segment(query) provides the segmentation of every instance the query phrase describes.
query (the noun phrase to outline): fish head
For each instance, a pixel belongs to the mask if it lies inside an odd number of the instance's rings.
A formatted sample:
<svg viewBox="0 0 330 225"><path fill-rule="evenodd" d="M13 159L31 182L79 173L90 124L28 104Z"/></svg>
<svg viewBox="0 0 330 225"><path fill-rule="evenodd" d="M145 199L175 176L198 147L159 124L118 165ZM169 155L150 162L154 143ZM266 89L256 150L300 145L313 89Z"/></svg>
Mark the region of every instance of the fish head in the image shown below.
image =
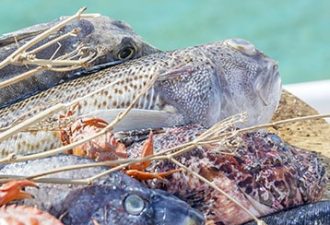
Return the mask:
<svg viewBox="0 0 330 225"><path fill-rule="evenodd" d="M95 186L84 188L73 194L74 198L70 197L66 200L71 203L67 210L66 214L63 218L63 223L76 224L81 224L90 221L90 224L99 224L122 225L170 225L174 224L179 225L200 225L204 224L204 218L202 214L191 208L188 204L168 193L164 191L149 189L141 185L137 185L125 188L121 187L101 186Z"/></svg>
<svg viewBox="0 0 330 225"><path fill-rule="evenodd" d="M91 32L87 35L84 35L83 43L85 43L89 46L97 46L100 56L95 63L96 64L102 63L106 62L117 61L123 62L131 59L135 59L140 57L154 53L159 52L159 50L149 44L142 39L142 37L135 33L133 29L126 23L120 20L115 20L105 16L101 16L87 20L83 20L77 23L80 23L79 27L85 28L86 32ZM86 23L91 23L91 26L88 26L83 24Z"/></svg>
<svg viewBox="0 0 330 225"><path fill-rule="evenodd" d="M88 63L88 68L101 64L115 65L131 60L160 51L144 41L129 25L124 22L104 16L87 18L67 24L57 32L49 36L45 40L35 44L32 48L36 48L60 36L76 30L76 35L71 35L62 39L55 44L50 45L37 53L35 57L43 59L48 59L65 55L76 55L76 59L80 57L95 56L95 60ZM12 104L16 102L27 98L33 95L70 79L78 77L84 73L85 68L65 72L45 71L38 72L33 78L28 78L11 85L10 87L5 87L0 90L0 107ZM17 49L17 45L22 46L37 35L54 26L68 17L62 17L55 21L36 25L11 33L0 36L0 61L4 59ZM30 68L17 65L9 65L2 70L0 81L12 78L23 73L27 72ZM99 71L93 69L93 73Z"/></svg>
<svg viewBox="0 0 330 225"><path fill-rule="evenodd" d="M230 39L224 41L198 46L179 51L172 52L172 54L177 62L178 66L162 73L157 81L156 86L163 100L169 105L174 107L177 113L183 115L185 121L180 124L197 123L209 127L227 117L240 113L248 112L248 121L241 126L247 126L266 122L270 121L274 112L278 105L281 93L281 80L279 75L277 63L272 59L268 57L258 50L249 42L239 39Z"/></svg>
<svg viewBox="0 0 330 225"><path fill-rule="evenodd" d="M159 190L152 190L152 206L155 213L155 224L167 224L190 225L199 225L204 224L204 218L203 214L192 208L185 202L167 192Z"/></svg>
<svg viewBox="0 0 330 225"><path fill-rule="evenodd" d="M269 122L279 103L282 89L280 76L277 62L264 54L260 51L251 43L242 39L229 39L224 41L211 44L206 46L204 53L213 63L216 69L220 84L219 85L221 98L220 99L221 103L220 118L222 119L235 114L243 112L248 112L248 121L242 126L249 126L257 124Z"/></svg>

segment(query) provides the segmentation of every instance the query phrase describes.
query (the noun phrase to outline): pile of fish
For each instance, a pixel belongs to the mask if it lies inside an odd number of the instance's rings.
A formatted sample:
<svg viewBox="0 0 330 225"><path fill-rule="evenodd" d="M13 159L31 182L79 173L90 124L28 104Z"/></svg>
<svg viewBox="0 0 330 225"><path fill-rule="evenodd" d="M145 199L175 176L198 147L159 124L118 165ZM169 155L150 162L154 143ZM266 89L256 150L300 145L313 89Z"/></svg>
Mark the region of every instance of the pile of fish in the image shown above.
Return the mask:
<svg viewBox="0 0 330 225"><path fill-rule="evenodd" d="M1 141L0 150L2 158L12 154L25 155L46 151L79 141L97 133L109 124L118 114L123 112L148 85L154 79L153 85L139 99L132 109L114 129L69 151L79 156L63 154L32 160L1 165L0 176L32 176L39 173L73 165L88 164L98 161L141 157L179 146L200 137L209 128L227 117L247 111L247 120L236 125L232 130L269 122L278 106L281 93L281 81L276 62L255 48L253 44L241 39L232 39L166 52L162 52L146 43L125 23L104 17L79 20L64 27L50 38L55 38L77 26L81 31L78 36L63 41L57 54L64 54L71 51L74 46L81 44L104 50L91 68L64 73L41 73L0 90L0 130L7 130L35 116L57 104L69 105L78 99L77 103L65 112L51 114L48 118ZM264 130L233 135L225 142L206 143L175 157L188 171L169 160L162 160L135 164L128 168L102 176L90 185L59 184L53 181L83 180L110 170L104 166L65 171L37 178L38 184L27 180L12 181L0 187L0 203L8 205L0 208L0 215L6 222L34 220L41 224L103 224L126 225L153 224L158 225L241 224L260 217L270 224L325 224L330 221L329 216L330 202L320 202L327 180L324 167L315 153L299 149L284 142L279 137ZM37 34L59 22L52 22L29 28L7 35L0 39L0 60L12 53L16 44L24 44ZM0 71L0 82L23 72L27 68L9 65ZM196 172L237 200L240 206L189 172ZM40 52L39 57L49 58L56 49L55 44ZM11 200L17 200L25 206L13 206ZM314 216L312 212L319 212L318 217ZM26 192L20 191L24 186Z"/></svg>

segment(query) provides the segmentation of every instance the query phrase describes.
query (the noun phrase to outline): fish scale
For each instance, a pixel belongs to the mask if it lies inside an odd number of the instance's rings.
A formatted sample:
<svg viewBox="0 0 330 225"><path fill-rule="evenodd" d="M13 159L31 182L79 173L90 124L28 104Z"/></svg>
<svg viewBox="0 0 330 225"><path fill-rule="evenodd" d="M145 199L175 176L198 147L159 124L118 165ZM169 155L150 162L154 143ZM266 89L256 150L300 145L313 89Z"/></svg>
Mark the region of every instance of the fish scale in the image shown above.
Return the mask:
<svg viewBox="0 0 330 225"><path fill-rule="evenodd" d="M132 110L116 128L129 130L136 129L164 127L193 123L199 123L205 127L209 127L220 120L237 113L248 112L249 116L246 126L270 121L279 101L281 90L280 79L276 62L255 49L251 52L252 45L248 42L234 39L227 40L168 52L157 53L102 70L93 74L70 81L49 89L23 101L14 104L0 110L0 129L5 129L29 118L59 103L67 104L83 97L79 102L74 116L70 116L70 121L83 117L98 117L110 122L119 111L115 110L124 110L132 101L146 86L153 76L157 76L154 85L139 100ZM33 130L40 130L42 136L38 131L30 132L26 131L22 134L17 134L0 143L0 151L2 156L12 153L22 152L29 153L47 150L60 145L59 140L54 133L42 130L46 128L59 128L61 113L55 113L41 123L32 125ZM101 88L101 92L94 93Z"/></svg>
<svg viewBox="0 0 330 225"><path fill-rule="evenodd" d="M126 102L130 103L137 94L142 91L142 90L150 79L151 75L159 73L161 69L169 69L173 66L178 65L180 61L173 61L172 65L167 66L161 61L154 60L160 58L171 58L170 54L161 53L147 58L146 60L158 62L149 66L149 69L145 69L141 64L140 61L135 61L129 62L115 68L106 69L94 74L67 82L63 84L50 89L21 102L19 102L8 107L4 108L0 111L0 127L3 128L8 126L16 122L21 121L46 109L58 103L66 103L74 100L100 88L105 85L109 84L115 80L121 80L124 81L112 87L112 90L106 90L85 99L80 102L81 107L80 108L81 113L85 113L91 111L103 108L123 108L127 106ZM144 102L140 101L138 105L139 108L147 108ZM143 61L144 65L147 65L147 61ZM148 109L153 109L156 107L151 107Z"/></svg>

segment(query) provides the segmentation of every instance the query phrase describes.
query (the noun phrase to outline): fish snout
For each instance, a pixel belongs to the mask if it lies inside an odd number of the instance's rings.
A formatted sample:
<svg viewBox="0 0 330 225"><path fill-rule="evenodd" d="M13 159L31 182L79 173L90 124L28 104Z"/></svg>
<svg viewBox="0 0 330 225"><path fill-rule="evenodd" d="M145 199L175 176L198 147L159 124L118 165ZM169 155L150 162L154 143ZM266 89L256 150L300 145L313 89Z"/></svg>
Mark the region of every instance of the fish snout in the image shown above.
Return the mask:
<svg viewBox="0 0 330 225"><path fill-rule="evenodd" d="M155 225L205 225L205 220L203 214L194 209L185 202L163 191L157 190L157 194L153 195L153 207L155 214Z"/></svg>

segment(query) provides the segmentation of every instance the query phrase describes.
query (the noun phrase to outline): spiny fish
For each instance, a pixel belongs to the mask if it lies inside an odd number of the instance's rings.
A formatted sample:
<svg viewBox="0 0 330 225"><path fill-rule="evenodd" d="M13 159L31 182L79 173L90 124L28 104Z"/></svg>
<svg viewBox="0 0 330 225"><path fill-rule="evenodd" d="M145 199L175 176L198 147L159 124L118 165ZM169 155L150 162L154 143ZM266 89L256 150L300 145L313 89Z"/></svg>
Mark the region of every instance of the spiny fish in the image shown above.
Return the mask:
<svg viewBox="0 0 330 225"><path fill-rule="evenodd" d="M121 21L112 19L104 16L99 17L83 19L67 25L57 32L34 46L31 50L36 48L74 29L79 29L79 33L75 36L70 36L65 39L51 45L36 54L36 58L47 59L52 57L55 52L54 58L70 53L80 45L85 45L85 54L95 51L98 51L96 60L90 64L95 65L106 63L118 64L129 59L133 59L160 51L147 43L131 29L129 25ZM22 81L0 90L0 107L6 106L35 94L58 84L69 79L74 75L80 74L76 70L69 72L58 72L46 71L40 72L31 78ZM11 33L0 36L0 62L15 50L42 32L62 21L66 17L62 17L55 21L36 25ZM0 82L21 74L35 67L32 66L26 66L10 65L0 70Z"/></svg>
<svg viewBox="0 0 330 225"><path fill-rule="evenodd" d="M176 158L180 162L192 170L201 175L233 197L258 218L263 216L299 205L319 201L326 189L327 178L324 166L316 154L292 146L282 141L277 135L262 131L258 132L249 132L230 139L222 144L211 144L197 148ZM164 182L160 180L146 181L147 186L165 190L188 202L193 207L203 212L207 220L216 224L239 224L253 219L244 210L226 197L194 176L183 173L175 173ZM163 134L154 135L154 151L158 152L188 142L200 135L206 129L191 125L183 127L165 129ZM169 161L156 161L145 171L160 172L168 171L179 167ZM128 158L137 158L141 152L141 143L135 143L127 149Z"/></svg>
<svg viewBox="0 0 330 225"><path fill-rule="evenodd" d="M279 101L281 90L281 83L276 62L259 51L249 42L239 39L231 39L223 41L167 52L157 53L127 62L101 71L94 74L67 82L27 99L0 110L0 128L10 127L44 110L57 103L66 103L88 94L92 94L79 102L76 115L92 116L101 118L108 121L113 119L115 115L129 105L134 98L143 89L153 76L157 76L157 80L150 90L142 97L124 120L115 127L119 130L126 130L152 127L167 127L180 124L199 123L207 127L228 116L245 111L248 113L248 121L241 126L246 126L270 121ZM59 145L58 140L55 133L44 131L36 132L22 132L15 136L0 143L0 152L4 155L12 153L46 150ZM59 114L55 114L48 120L53 127L58 126ZM95 94L93 94L97 90L114 82L120 83ZM48 124L44 120L43 125Z"/></svg>
<svg viewBox="0 0 330 225"><path fill-rule="evenodd" d="M46 210L51 214L61 219L64 224L73 224L78 225L82 224L119 225L195 225L200 225L204 224L204 218L199 212L193 209L186 203L182 201L170 194L161 190L155 190L149 189L136 180L120 172L115 172L96 181L92 186L49 184L39 184L39 190L27 188L26 191L34 195L34 199L23 200L25 205L32 205L42 210ZM37 173L65 166L91 163L91 160L80 158L70 155L59 155L53 157L12 164L4 166L0 171L0 175L23 175L28 176ZM75 171L68 171L46 176L46 178L82 179L93 176L108 169L104 167L81 169L79 172Z"/></svg>

